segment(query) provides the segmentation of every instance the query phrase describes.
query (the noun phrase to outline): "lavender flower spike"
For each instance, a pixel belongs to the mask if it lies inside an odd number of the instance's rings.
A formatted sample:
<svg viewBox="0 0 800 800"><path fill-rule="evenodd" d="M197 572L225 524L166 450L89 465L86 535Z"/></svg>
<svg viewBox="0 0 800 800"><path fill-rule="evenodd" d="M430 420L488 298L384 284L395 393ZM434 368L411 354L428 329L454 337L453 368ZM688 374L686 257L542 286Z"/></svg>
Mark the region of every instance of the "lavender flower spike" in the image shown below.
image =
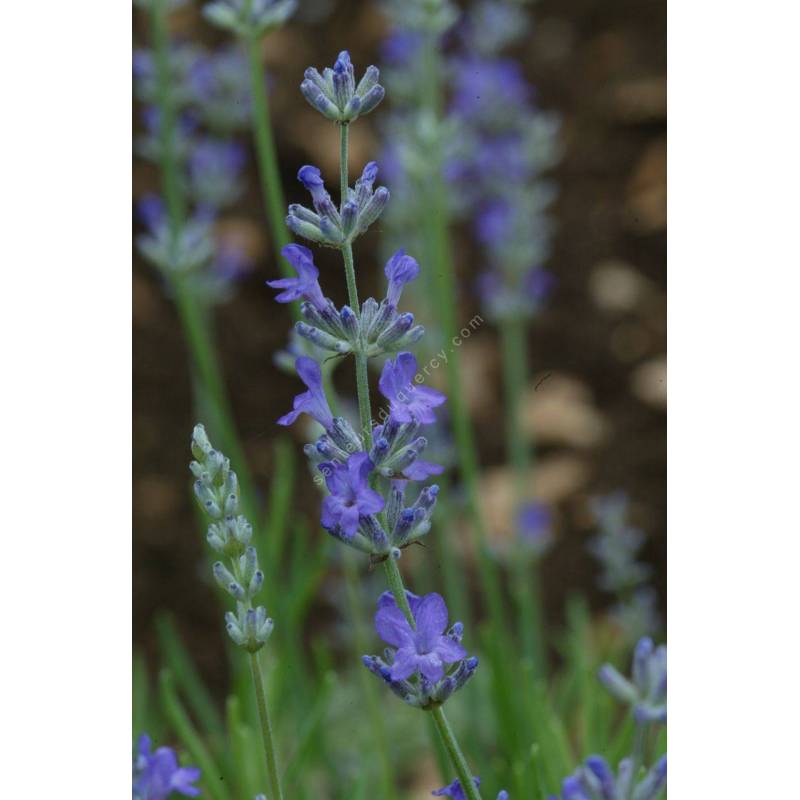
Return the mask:
<svg viewBox="0 0 800 800"><path fill-rule="evenodd" d="M467 654L462 645L453 638L445 635L448 621L448 611L443 599L438 593L432 593L416 599L412 611L416 624L416 630L412 629L402 611L390 596L380 604L375 619L376 630L384 641L397 649L391 669L391 680L404 680L419 671L428 681L435 683L444 677L444 666L464 659Z"/></svg>
<svg viewBox="0 0 800 800"><path fill-rule="evenodd" d="M300 87L301 92L310 105L329 119L344 125L352 122L360 116L369 113L380 103L385 94L385 90L379 83L379 70L374 66L369 66L356 86L354 69L348 51L341 51L332 69L326 67L321 75L315 67L307 69Z"/></svg>
<svg viewBox="0 0 800 800"><path fill-rule="evenodd" d="M200 789L192 785L200 776L200 770L195 767L179 767L175 751L168 747L161 747L151 753L151 739L146 733L139 738L134 767L133 795L134 800L165 800L174 792L191 797L200 796Z"/></svg>
<svg viewBox="0 0 800 800"><path fill-rule="evenodd" d="M400 352L393 361L389 360L385 363L379 382L379 388L384 397L390 401L390 416L394 421L402 423L418 422L424 424L436 422L433 409L446 401L445 395L438 391L424 386L414 386L413 382L417 373L417 362L415 356L408 352Z"/></svg>
<svg viewBox="0 0 800 800"><path fill-rule="evenodd" d="M301 355L294 364L298 374L308 388L308 391L294 397L293 410L279 419L278 424L285 426L293 424L301 413L305 413L312 417L328 431L333 427L333 416L328 404L322 385L322 377L319 365L314 359Z"/></svg>
<svg viewBox="0 0 800 800"><path fill-rule="evenodd" d="M298 278L285 278L266 282L269 287L284 290L274 298L279 302L286 303L302 298L308 300L320 311L325 308L326 302L318 281L319 271L313 261L313 255L308 248L295 244L291 244L282 248L281 254L292 266L298 274Z"/></svg>
<svg viewBox="0 0 800 800"><path fill-rule="evenodd" d="M323 501L321 524L327 531L339 528L346 538L353 538L358 528L360 518L380 512L384 506L384 500L378 493L369 487L368 476L374 467L366 452L361 452L350 455L346 464L327 462L320 464L319 468L325 476L327 487L331 493Z"/></svg>
<svg viewBox="0 0 800 800"><path fill-rule="evenodd" d="M614 697L623 702L633 706L634 716L638 724L653 723L666 723L667 712L666 705L667 679L667 650L665 645L656 647L650 637L644 637L637 643L634 653L632 675L632 680L623 677L611 664L603 664L598 674L599 679Z"/></svg>
<svg viewBox="0 0 800 800"><path fill-rule="evenodd" d="M415 259L406 255L404 249L400 249L390 258L385 267L385 273L389 282L387 292L387 302L396 308L398 304L404 285L414 280L418 276L420 269L419 265Z"/></svg>

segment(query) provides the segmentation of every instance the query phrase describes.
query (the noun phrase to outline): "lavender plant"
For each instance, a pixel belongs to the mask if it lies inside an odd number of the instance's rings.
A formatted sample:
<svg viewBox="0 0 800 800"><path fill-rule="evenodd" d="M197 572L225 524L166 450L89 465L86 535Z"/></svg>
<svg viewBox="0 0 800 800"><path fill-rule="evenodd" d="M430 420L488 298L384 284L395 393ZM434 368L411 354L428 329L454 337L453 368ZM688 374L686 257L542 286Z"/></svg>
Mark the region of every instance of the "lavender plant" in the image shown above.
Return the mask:
<svg viewBox="0 0 800 800"><path fill-rule="evenodd" d="M610 614L631 641L655 632L660 628L655 590L649 583L651 567L636 560L645 540L643 532L627 523L629 500L623 492L616 492L609 495L595 498L590 506L599 530L589 543L589 549L601 567L598 584L602 590L613 594L617 598Z"/></svg>
<svg viewBox="0 0 800 800"><path fill-rule="evenodd" d="M653 730L666 723L667 650L665 646L656 647L651 639L643 638L637 643L634 653L631 679L623 677L616 668L609 664L603 664L598 675L600 681L616 699L630 706L635 726L632 752L620 762L616 774L601 755L591 755L574 774L563 781L560 800L656 800L665 788L667 773L667 756L663 755L642 775L647 758L648 736Z"/></svg>
<svg viewBox="0 0 800 800"><path fill-rule="evenodd" d="M302 94L327 118L336 120L340 133L340 204L334 206L317 167L303 166L297 177L311 194L313 208L290 206L287 224L290 229L313 242L341 250L350 304L339 309L323 294L310 251L295 245L284 248L284 255L297 271L297 278L272 282L281 303L302 298L301 313L306 321L297 323L297 331L334 354L354 354L360 429L332 413L318 363L308 357L297 358L296 369L308 390L295 398L293 410L278 421L282 425L292 424L300 414L307 414L323 427L324 433L304 450L322 475L329 494L323 502L321 525L337 540L368 555L373 563L383 563L391 592L381 596L376 622L377 633L397 650L386 654L387 662L377 657L366 657L364 663L408 703L431 713L467 797L474 800L480 796L442 706L448 696L468 680L478 663L468 658L460 643L462 629L457 623L445 637L448 613L442 597L434 594L421 599L406 591L397 563L404 548L426 534L438 491L434 486L421 489L410 506L406 499L408 482L427 477L438 469L418 462L426 441L417 435L421 427L436 421L435 409L446 400L442 394L425 386L412 352L401 350L422 336L422 329L413 327L413 316L396 312L403 285L417 276L420 267L405 253L397 253L386 266L387 296L381 303L372 298L359 303L352 244L379 216L390 196L386 188L373 189L378 167L369 163L353 189L348 182L348 137L350 121L374 108L368 97L382 98L377 68L370 67L358 85L348 52L342 51L331 70L307 71ZM390 406L378 424L373 421L366 360L398 352L384 364L379 387Z"/></svg>
<svg viewBox="0 0 800 800"><path fill-rule="evenodd" d="M239 513L239 486L237 477L226 457L211 446L203 426L198 424L193 431L191 449L195 459L189 466L195 478L194 492L202 511L211 520L207 534L207 540L212 549L228 561L228 566L220 560L215 562L212 569L215 580L236 602L236 612L227 612L225 616L227 631L234 643L249 653L251 672L254 685L272 797L281 800L283 796L278 770L271 724L258 654L272 632L273 624L264 607L252 602L263 586L265 573L259 568L257 551L250 543L253 531L252 526L245 516Z"/></svg>
<svg viewBox="0 0 800 800"><path fill-rule="evenodd" d="M390 2L385 4L392 26L387 50L393 65L392 78L399 95L399 106L386 125L390 173L398 178L399 212L390 217L392 247L398 238L416 232L415 244L430 264L425 287L429 319L435 323L432 351L445 369L450 398L450 418L472 548L476 555L481 591L487 602L494 642L488 653L497 708L506 728L518 728L520 721L511 722L518 714L510 688L514 679L499 653L512 649L511 620L504 604L500 568L490 546L489 529L482 505L477 448L467 405L460 349L464 330L457 323L457 306L460 294L448 228L455 200L460 194L447 185L449 166L463 149L465 129L445 112L448 73L442 53L442 39L451 34L460 14L454 5L445 0L414 0L406 3ZM463 570L458 553L442 537L440 545L444 582L460 613L469 619L470 611L463 590ZM502 742L508 752L517 748L514 733Z"/></svg>
<svg viewBox="0 0 800 800"><path fill-rule="evenodd" d="M383 53L391 65L392 96L401 95L385 134L389 170L398 189L388 221L393 244L408 227L418 231L418 245L435 266L425 294L429 308L425 321L442 347L453 404L453 424L468 517L472 526L482 592L487 597L494 646L489 653L511 652L520 641L525 665L530 664L529 680L522 686L532 702L531 682L543 679L547 666L538 564L552 542L552 511L529 496L533 452L522 429L520 404L528 381L527 328L552 288L553 278L544 268L552 225L546 212L555 192L544 176L557 157L557 121L534 104L534 94L517 63L499 53L529 30L529 14L522 4L511 2L472 2L459 12L451 3L420 2L386 4L392 26ZM518 535L511 549L492 548L491 528L481 516L477 453L463 394L456 389L463 386L455 312L463 283L456 282L447 224L459 218L469 220L486 269L478 284L483 314L501 328L505 405L506 450L514 476L514 515ZM498 726L509 732L502 741L507 767L527 757L531 740L541 738L538 729L523 715L511 689L514 677L500 658L492 658L490 665ZM446 587L458 598L457 555L452 550L441 553ZM508 614L502 598L498 559L504 554L517 615Z"/></svg>

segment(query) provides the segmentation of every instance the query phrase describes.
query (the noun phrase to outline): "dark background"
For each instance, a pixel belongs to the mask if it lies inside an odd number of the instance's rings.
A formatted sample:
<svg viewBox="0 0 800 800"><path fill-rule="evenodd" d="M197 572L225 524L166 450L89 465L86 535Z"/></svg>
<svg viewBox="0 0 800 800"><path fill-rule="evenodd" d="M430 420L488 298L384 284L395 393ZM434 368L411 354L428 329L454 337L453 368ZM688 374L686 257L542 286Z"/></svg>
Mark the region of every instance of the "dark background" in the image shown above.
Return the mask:
<svg viewBox="0 0 800 800"><path fill-rule="evenodd" d="M594 589L596 567L584 547L593 531L585 500L591 495L623 488L632 499L631 519L648 534L643 557L655 565L655 584L664 605L666 536L666 83L666 11L661 0L547 0L534 5L535 24L530 38L513 52L538 90L540 105L563 115L564 157L554 174L561 191L555 207L558 229L549 267L558 279L557 291L530 331L532 387L525 406L539 441L539 492L557 508L557 542L543 564L548 623L558 626L566 592L581 588L599 610L611 600ZM218 604L204 575L203 544L190 493L188 441L194 421L187 357L178 319L157 275L135 255L133 278L134 459L133 478L134 644L155 657L154 612L172 610L206 678L220 689L226 679ZM275 304L264 280L278 275L265 226L251 147L248 192L224 221L231 235L247 245L256 263L231 300L216 310L217 341L240 433L260 488L265 491L271 477L276 418L289 409L300 383L273 365L273 353L284 346L290 321L286 308ZM287 202L305 199L295 176L300 165L311 162L329 170L337 164L336 131L305 104L296 88L306 65L331 65L340 49L349 48L358 72L379 59L379 45L386 28L379 8L370 2L310 3L287 27L267 38L263 54L270 75L273 122ZM485 324L463 348L472 417L486 474L484 498L491 529L501 536L508 513L500 412L502 401L496 330ZM174 33L212 46L227 39L204 23L195 6L174 15ZM457 265L464 289L463 320L480 309L468 290L481 266L473 248L456 241ZM354 128L351 156L354 170L380 150L374 125L381 109ZM362 292L379 291L378 233L358 242ZM297 513L315 516L319 500L302 467L295 491ZM134 192L158 190L157 171L142 161L134 162ZM135 45L147 45L147 27L137 14L134 24ZM343 282L329 280L325 288L337 301L344 296Z"/></svg>

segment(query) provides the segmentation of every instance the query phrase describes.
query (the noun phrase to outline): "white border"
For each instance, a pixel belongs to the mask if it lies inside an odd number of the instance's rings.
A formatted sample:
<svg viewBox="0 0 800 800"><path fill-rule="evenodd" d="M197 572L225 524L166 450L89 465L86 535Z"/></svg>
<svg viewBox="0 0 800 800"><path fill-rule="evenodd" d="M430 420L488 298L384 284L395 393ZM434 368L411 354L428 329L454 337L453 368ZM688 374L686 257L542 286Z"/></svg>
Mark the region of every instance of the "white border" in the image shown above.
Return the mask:
<svg viewBox="0 0 800 800"><path fill-rule="evenodd" d="M4 43L0 51L0 95L4 109L2 129L3 264L0 309L3 375L2 537L4 630L3 721L7 732L2 795L11 798L76 793L86 797L124 797L130 793L131 519L130 147L131 141L130 5L97 0L83 3L15 3L3 8Z"/></svg>

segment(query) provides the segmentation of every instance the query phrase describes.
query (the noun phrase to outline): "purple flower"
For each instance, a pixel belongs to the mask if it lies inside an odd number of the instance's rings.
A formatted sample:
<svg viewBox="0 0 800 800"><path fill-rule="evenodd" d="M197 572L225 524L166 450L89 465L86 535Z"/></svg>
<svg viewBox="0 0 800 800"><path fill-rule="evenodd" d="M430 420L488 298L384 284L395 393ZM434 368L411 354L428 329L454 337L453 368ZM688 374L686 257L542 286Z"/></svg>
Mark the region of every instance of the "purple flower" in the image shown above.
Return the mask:
<svg viewBox="0 0 800 800"><path fill-rule="evenodd" d="M387 262L385 268L385 274L389 282L387 292L387 301L392 305L397 307L404 285L416 279L420 270L418 263L414 258L406 255L404 249L399 249Z"/></svg>
<svg viewBox="0 0 800 800"><path fill-rule="evenodd" d="M410 480L419 481L424 481L429 477L435 475L441 475L444 471L444 466L432 462L417 458L407 467L402 471L404 476Z"/></svg>
<svg viewBox="0 0 800 800"><path fill-rule="evenodd" d="M417 361L413 354L408 352L400 352L394 360L386 360L379 382L379 388L384 397L390 401L390 417L398 422L416 422L427 424L435 421L434 408L443 404L446 400L445 394L431 388L412 384L417 371Z"/></svg>
<svg viewBox="0 0 800 800"><path fill-rule="evenodd" d="M320 311L327 305L318 281L319 271L313 262L312 252L308 248L295 244L291 244L282 248L281 254L290 263L297 273L298 278L284 278L266 282L269 287L284 290L274 298L279 302L286 303L302 298L311 302Z"/></svg>
<svg viewBox="0 0 800 800"><path fill-rule="evenodd" d="M435 683L444 676L444 666L466 658L466 651L456 639L445 634L448 622L448 610L442 597L434 592L421 598L410 593L406 593L417 629L412 629L402 610L398 607L391 593L383 593L379 601L375 621L376 630L384 641L397 649L391 669L391 680L404 680L418 671L429 681Z"/></svg>
<svg viewBox="0 0 800 800"><path fill-rule="evenodd" d="M293 424L301 413L305 413L312 417L328 431L333 425L333 416L328 404L322 385L322 377L319 365L314 359L303 356L295 360L295 368L299 376L308 388L308 391L296 396L293 403L293 410L279 419L278 424L285 426Z"/></svg>
<svg viewBox="0 0 800 800"><path fill-rule="evenodd" d="M356 534L361 517L380 512L384 506L384 500L378 493L369 487L368 476L374 467L366 452L357 452L348 457L346 464L334 462L324 462L318 466L325 477L327 487L331 493L323 500L321 523L326 530L333 530L338 526L344 535L349 538Z"/></svg>
<svg viewBox="0 0 800 800"><path fill-rule="evenodd" d="M458 778L450 784L434 791L431 794L435 796L447 796L453 798L456 800L467 800L467 796ZM480 786L480 777L474 776L472 780L476 788Z"/></svg>
<svg viewBox="0 0 800 800"><path fill-rule="evenodd" d="M519 511L518 520L520 539L536 552L542 552L550 543L552 536L551 526L552 522L552 515L550 509L543 503L534 502L526 505Z"/></svg>
<svg viewBox="0 0 800 800"><path fill-rule="evenodd" d="M195 767L179 767L175 751L168 747L161 747L151 753L151 741L148 735L144 734L139 738L134 768L133 795L136 800L165 800L174 791L186 796L194 797L200 795L200 790L192 784L200 778L200 770Z"/></svg>
<svg viewBox="0 0 800 800"><path fill-rule="evenodd" d="M331 204L330 196L325 188L320 169L311 165L304 165L298 172L298 179L312 196L312 201L316 210L320 213L328 211Z"/></svg>

